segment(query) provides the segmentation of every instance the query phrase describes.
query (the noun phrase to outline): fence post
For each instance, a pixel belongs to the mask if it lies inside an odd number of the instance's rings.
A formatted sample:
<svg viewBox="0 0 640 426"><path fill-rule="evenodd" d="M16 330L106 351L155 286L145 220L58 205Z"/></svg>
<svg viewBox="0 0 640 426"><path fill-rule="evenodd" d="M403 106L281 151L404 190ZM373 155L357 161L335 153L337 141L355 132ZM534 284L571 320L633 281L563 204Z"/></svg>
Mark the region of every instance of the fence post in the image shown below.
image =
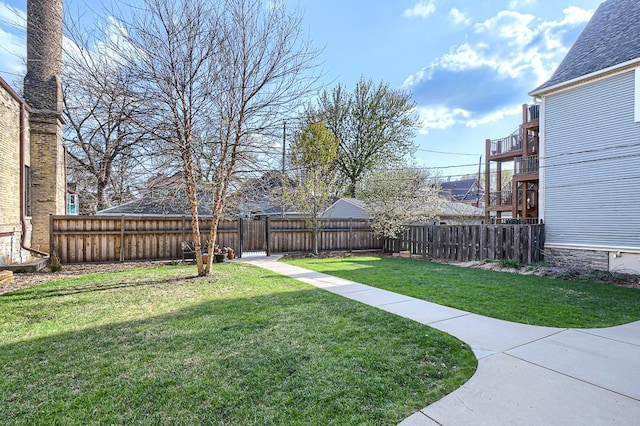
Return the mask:
<svg viewBox="0 0 640 426"><path fill-rule="evenodd" d="M126 221L124 213L121 217L120 236L120 257L119 255L120 262L124 262L125 258L124 253L124 247L125 231L125 227Z"/></svg>
<svg viewBox="0 0 640 426"><path fill-rule="evenodd" d="M239 240L239 248L237 258L242 258L243 251L244 233L244 220L241 216L238 220L239 228L238 226Z"/></svg>
<svg viewBox="0 0 640 426"><path fill-rule="evenodd" d="M266 256L270 256L270 223L269 216L267 216L265 220L265 238L266 252Z"/></svg>
<svg viewBox="0 0 640 426"><path fill-rule="evenodd" d="M353 220L350 216L349 221L349 227L348 242L348 248L349 252L352 252L353 250Z"/></svg>
<svg viewBox="0 0 640 426"><path fill-rule="evenodd" d="M54 224L53 218L53 214L49 214L49 228L50 232L49 239L49 256L52 257L54 253L54 243L53 241L54 233L53 222ZM60 260L60 256L58 253L58 257Z"/></svg>

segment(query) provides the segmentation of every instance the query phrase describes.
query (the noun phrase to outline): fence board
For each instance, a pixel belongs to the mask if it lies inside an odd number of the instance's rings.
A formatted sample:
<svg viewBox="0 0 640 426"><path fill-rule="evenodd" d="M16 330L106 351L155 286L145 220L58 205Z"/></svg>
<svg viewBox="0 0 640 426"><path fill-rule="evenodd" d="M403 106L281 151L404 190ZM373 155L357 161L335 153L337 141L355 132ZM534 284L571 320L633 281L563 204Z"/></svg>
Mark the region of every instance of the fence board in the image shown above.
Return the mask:
<svg viewBox="0 0 640 426"><path fill-rule="evenodd" d="M430 258L457 261L474 261L508 259L516 260L521 264L533 264L543 260L542 253L544 245L544 225L514 224L516 225L444 225L410 226L398 238L385 241L384 248L389 251L411 250L415 254Z"/></svg>
<svg viewBox="0 0 640 426"><path fill-rule="evenodd" d="M51 236L52 248L58 255L62 263L99 262L176 259L182 259L182 242L191 240L191 225L189 217L161 217L121 216L117 217L99 216L52 216ZM332 250L380 250L384 241L375 237L367 220L347 220L323 220L319 249L323 251ZM312 233L303 220L270 220L270 250L273 253L312 251ZM243 221L245 225L243 244L246 250L266 250L266 230L264 221ZM218 228L217 245L238 249L241 247L239 221L220 221ZM201 218L200 229L203 242L208 239L211 225L210 219Z"/></svg>
<svg viewBox="0 0 640 426"><path fill-rule="evenodd" d="M426 257L458 261L510 259L518 260L522 264L541 262L544 243L544 226L519 224L511 225L470 225L458 226L436 225L408 227L399 238L383 240L375 237L367 220L323 220L319 243L319 251L357 250L378 250L383 248L388 251L409 250L413 253ZM53 216L51 230L52 249L58 254L62 263L99 262L182 258L182 242L191 240L190 220L186 218L148 217L58 216ZM312 232L303 220L283 219L270 219L269 224L269 249L270 253L307 252L312 250ZM262 250L266 248L266 223L262 221L243 221L245 225L243 242L245 249ZM241 235L238 221L219 221L217 245L239 249ZM211 223L207 218L201 221L201 234L203 241L208 239Z"/></svg>

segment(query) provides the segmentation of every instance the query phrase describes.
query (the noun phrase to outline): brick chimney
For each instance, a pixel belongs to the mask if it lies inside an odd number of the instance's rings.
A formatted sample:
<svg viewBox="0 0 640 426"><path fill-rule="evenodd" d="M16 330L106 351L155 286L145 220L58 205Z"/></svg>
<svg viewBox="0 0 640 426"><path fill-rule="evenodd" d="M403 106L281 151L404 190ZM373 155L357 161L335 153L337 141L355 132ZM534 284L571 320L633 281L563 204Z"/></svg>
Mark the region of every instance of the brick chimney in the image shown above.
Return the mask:
<svg viewBox="0 0 640 426"><path fill-rule="evenodd" d="M62 109L61 77L62 71L62 15L63 11L62 0L27 0L27 72L24 82L24 96L28 104L35 109L61 113Z"/></svg>
<svg viewBox="0 0 640 426"><path fill-rule="evenodd" d="M62 0L27 0L27 72L24 82L24 97L33 110L29 115L31 180L32 184L31 197L32 224L33 228L31 247L48 252L50 251L49 241L50 229L49 214L60 215L65 213L66 203L66 178L65 153L62 138L62 94L61 85L62 63L62 39L63 11Z"/></svg>

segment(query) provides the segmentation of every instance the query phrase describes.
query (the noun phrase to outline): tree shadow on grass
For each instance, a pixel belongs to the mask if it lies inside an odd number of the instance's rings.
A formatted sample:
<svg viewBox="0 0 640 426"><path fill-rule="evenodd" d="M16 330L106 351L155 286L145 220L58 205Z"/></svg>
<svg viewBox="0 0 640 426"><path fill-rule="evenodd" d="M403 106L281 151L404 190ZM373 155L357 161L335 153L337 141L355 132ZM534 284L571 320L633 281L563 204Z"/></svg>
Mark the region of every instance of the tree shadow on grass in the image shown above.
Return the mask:
<svg viewBox="0 0 640 426"><path fill-rule="evenodd" d="M162 279L152 280L140 279L133 282L130 280L123 280L111 283L100 282L98 276L95 281L74 285L57 286L50 288L47 284L31 287L0 295L0 301L9 301L32 300L59 297L77 294L117 290L119 289L145 287L149 287L166 284L183 282L186 280L192 280L199 277L191 275L186 276L182 275ZM81 281L88 281L84 277Z"/></svg>
<svg viewBox="0 0 640 426"><path fill-rule="evenodd" d="M112 324L0 345L0 364L4 368L0 391L4 401L0 408L0 417L11 423L64 423L261 424L393 424L458 387L472 375L477 363L469 348L458 340L430 328L345 299L303 286L295 290L243 298L209 301L140 320Z"/></svg>

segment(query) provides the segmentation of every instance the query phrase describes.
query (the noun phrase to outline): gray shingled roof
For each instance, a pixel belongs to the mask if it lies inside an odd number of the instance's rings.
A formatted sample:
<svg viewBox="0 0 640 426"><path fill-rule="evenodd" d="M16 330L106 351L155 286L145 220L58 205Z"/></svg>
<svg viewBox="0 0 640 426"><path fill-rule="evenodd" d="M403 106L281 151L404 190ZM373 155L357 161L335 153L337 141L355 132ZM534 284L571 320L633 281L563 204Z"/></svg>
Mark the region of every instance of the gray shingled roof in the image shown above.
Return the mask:
<svg viewBox="0 0 640 426"><path fill-rule="evenodd" d="M474 185L478 182L477 179L465 179L467 180L450 181L441 183L441 190L442 194L452 198L455 201L477 201L478 196L478 192L474 189Z"/></svg>
<svg viewBox="0 0 640 426"><path fill-rule="evenodd" d="M607 0L600 5L576 41L552 76L547 82L530 92L531 96L545 89L557 85L640 58L640 0Z"/></svg>
<svg viewBox="0 0 640 426"><path fill-rule="evenodd" d="M112 216L116 215L149 216L191 216L188 200L182 196L173 197L145 196L145 197L117 206L108 208L97 212L96 215ZM203 206L199 206L198 211L200 216L211 216L211 209Z"/></svg>

